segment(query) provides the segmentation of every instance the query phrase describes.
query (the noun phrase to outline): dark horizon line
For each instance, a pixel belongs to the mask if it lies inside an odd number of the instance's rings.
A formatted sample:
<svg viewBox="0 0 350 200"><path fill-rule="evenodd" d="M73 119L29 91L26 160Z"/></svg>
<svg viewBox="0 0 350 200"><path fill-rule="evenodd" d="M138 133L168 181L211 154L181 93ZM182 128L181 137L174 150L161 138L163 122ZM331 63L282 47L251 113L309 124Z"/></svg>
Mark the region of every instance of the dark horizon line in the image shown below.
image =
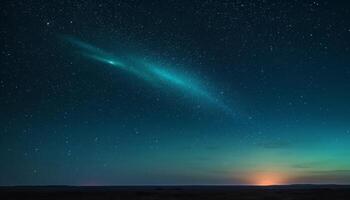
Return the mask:
<svg viewBox="0 0 350 200"><path fill-rule="evenodd" d="M298 183L294 184L279 184L271 185L239 184L141 184L119 185L67 185L54 185L56 184L50 185L0 185L0 188L11 187L274 187L295 186L349 186L350 188L350 182L349 184L327 183Z"/></svg>

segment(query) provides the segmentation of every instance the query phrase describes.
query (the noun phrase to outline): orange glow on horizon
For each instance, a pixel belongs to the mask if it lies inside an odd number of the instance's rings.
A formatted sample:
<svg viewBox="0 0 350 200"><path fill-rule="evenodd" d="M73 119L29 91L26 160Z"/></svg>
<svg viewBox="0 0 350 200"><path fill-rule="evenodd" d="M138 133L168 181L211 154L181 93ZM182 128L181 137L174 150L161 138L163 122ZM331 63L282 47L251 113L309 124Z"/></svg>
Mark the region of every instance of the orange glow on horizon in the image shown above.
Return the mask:
<svg viewBox="0 0 350 200"><path fill-rule="evenodd" d="M250 182L255 185L261 186L265 186L278 185L286 184L286 179L285 175L275 172L260 172L262 173L257 173L253 175Z"/></svg>

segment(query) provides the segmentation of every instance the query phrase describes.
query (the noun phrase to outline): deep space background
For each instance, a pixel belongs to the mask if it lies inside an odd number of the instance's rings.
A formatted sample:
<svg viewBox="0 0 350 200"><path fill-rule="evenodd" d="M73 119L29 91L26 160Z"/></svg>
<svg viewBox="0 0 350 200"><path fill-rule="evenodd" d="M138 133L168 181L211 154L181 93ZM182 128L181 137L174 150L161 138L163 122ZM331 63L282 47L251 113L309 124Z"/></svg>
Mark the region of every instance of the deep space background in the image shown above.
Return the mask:
<svg viewBox="0 0 350 200"><path fill-rule="evenodd" d="M0 185L140 185L255 184L260 185L306 183L350 184L350 3L346 1L316 0L292 0L288 1L254 0L217 1L213 0L91 1L5 1L0 2L0 26ZM169 70L149 75L144 69ZM87 56L85 51L99 54ZM114 65L120 59L122 64Z"/></svg>

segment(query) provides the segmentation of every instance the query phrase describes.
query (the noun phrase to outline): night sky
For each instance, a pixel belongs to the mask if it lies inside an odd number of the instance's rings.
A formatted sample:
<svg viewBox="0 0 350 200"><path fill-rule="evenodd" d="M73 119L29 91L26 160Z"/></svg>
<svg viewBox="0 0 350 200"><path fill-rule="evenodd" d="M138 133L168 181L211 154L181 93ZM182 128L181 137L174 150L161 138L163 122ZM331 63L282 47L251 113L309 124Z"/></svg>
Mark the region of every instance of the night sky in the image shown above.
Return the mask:
<svg viewBox="0 0 350 200"><path fill-rule="evenodd" d="M211 184L255 184L260 185L306 183L321 183L350 184L350 5L347 1L295 0L286 1L254 0L216 1L212 0L154 1L19 1L1 1L1 18L0 39L1 43L0 68L0 185L136 185Z"/></svg>

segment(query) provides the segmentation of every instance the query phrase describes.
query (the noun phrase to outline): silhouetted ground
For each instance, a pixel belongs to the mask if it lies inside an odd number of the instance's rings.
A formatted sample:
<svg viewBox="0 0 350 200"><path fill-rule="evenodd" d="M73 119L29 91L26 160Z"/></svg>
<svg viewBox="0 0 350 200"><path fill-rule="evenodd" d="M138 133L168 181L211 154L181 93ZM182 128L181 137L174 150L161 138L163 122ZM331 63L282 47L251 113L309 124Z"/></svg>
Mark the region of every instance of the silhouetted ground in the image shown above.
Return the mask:
<svg viewBox="0 0 350 200"><path fill-rule="evenodd" d="M137 187L78 187L60 186L32 187L0 187L0 200L14 199L43 200L52 199L79 200L83 199L92 200L102 200L106 199L111 200L135 200L139 199L150 200L173 200L178 199L197 200L207 200L211 199L216 200L226 199L239 200L255 200L259 199L268 200L292 200L296 199L307 200L350 200L350 186L335 186L331 185L325 186L303 185L295 185L293 186L281 186L265 187L243 186L179 186L159 187L155 186Z"/></svg>

